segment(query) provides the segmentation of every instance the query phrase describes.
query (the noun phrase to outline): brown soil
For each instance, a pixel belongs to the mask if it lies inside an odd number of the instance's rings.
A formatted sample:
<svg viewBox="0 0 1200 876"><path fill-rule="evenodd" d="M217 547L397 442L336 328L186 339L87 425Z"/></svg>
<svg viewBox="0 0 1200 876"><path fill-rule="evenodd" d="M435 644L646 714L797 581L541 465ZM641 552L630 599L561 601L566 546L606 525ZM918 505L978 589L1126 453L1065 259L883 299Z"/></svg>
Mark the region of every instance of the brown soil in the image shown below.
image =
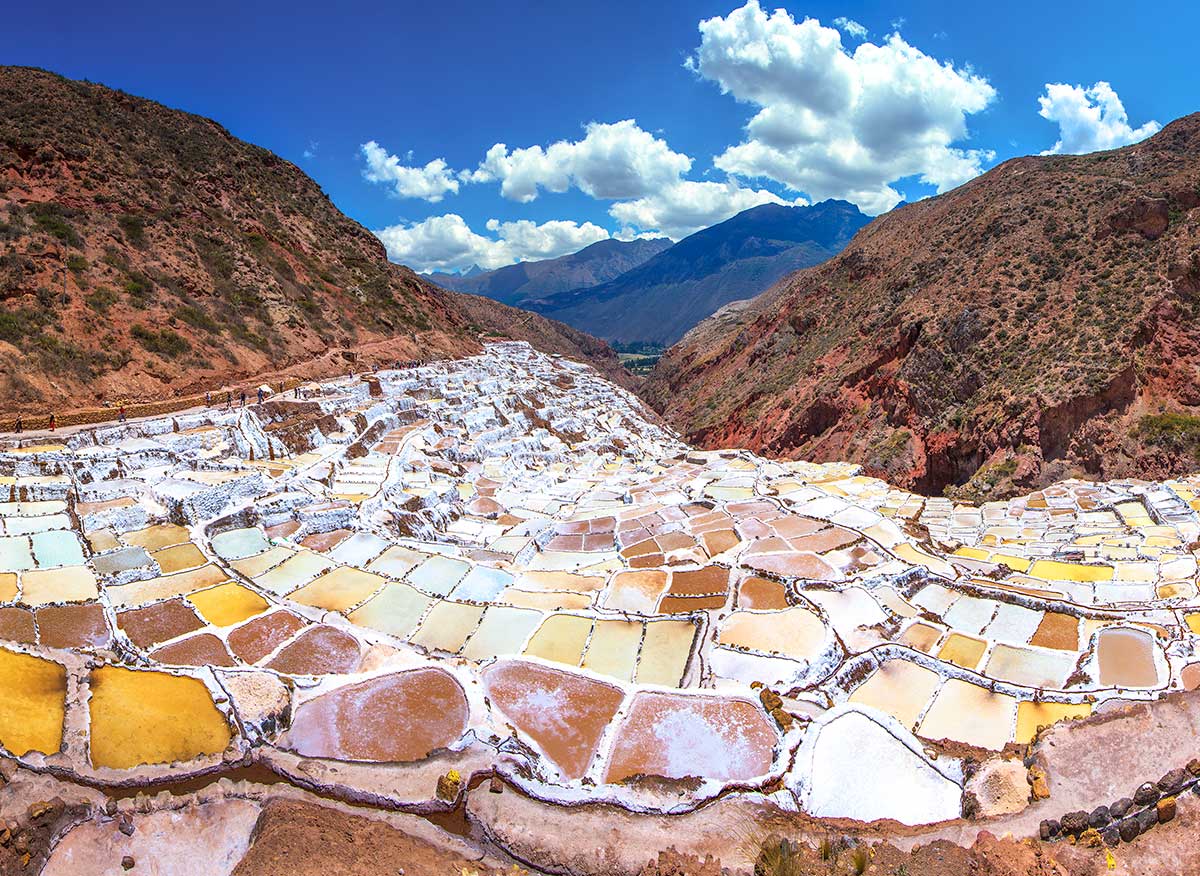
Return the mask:
<svg viewBox="0 0 1200 876"><path fill-rule="evenodd" d="M334 873L344 876L383 876L402 872L408 876L452 876L478 869L478 862L433 845L382 822L303 802L277 801L266 805L254 829L251 847L233 872L234 876L327 876Z"/></svg>

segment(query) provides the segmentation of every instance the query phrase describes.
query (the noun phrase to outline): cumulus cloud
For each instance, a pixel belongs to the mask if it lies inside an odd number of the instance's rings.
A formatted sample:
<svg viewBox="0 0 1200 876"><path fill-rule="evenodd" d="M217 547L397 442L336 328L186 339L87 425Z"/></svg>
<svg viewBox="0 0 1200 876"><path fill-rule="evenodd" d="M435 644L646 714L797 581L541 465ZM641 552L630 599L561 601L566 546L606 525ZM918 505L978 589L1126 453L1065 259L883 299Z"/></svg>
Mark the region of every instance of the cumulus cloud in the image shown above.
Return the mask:
<svg viewBox="0 0 1200 876"><path fill-rule="evenodd" d="M680 180L646 197L614 204L609 210L610 214L627 229L652 230L677 240L703 228L725 220L742 211L764 203L807 204L804 198L788 201L767 190L746 188L731 180L723 182L700 182Z"/></svg>
<svg viewBox="0 0 1200 876"><path fill-rule="evenodd" d="M987 107L996 96L992 86L969 68L935 60L894 33L878 45L864 41L851 52L844 48L840 31L811 18L798 22L782 8L768 15L755 0L725 16L700 22L701 44L686 66L738 100L759 107L746 129L746 138L714 158L715 166L732 175L773 179L816 200L834 197L848 199L870 214L888 210L904 197L890 183L915 175L941 193L980 173L993 152L956 146L968 137L966 117Z"/></svg>
<svg viewBox="0 0 1200 876"><path fill-rule="evenodd" d="M474 182L500 181L502 196L521 202L533 201L541 189L561 193L574 186L595 199L624 199L642 197L674 181L690 169L693 160L686 155L672 151L665 141L640 128L634 119L612 123L589 123L583 140L556 142L545 148L538 145L511 150L503 143L493 145L477 169L463 174L461 178Z"/></svg>
<svg viewBox="0 0 1200 876"><path fill-rule="evenodd" d="M1099 81L1089 88L1058 83L1046 83L1044 96L1039 97L1039 115L1059 126L1059 138L1053 147L1041 154L1079 154L1115 148L1137 142L1159 131L1162 125L1152 120L1135 129L1131 127L1126 110L1118 95L1108 82Z"/></svg>
<svg viewBox="0 0 1200 876"><path fill-rule="evenodd" d="M833 19L833 24L848 35L859 40L865 39L869 33L866 27L854 20L844 16L840 16Z"/></svg>
<svg viewBox="0 0 1200 876"><path fill-rule="evenodd" d="M565 220L552 220L540 224L527 220L507 222L491 219L485 224L490 236L476 233L460 215L450 213L417 222L391 226L375 232L385 246L391 260L405 264L420 272L441 271L461 271L475 264L489 270L519 261L553 258L570 253L611 236L607 230L589 222L581 224Z"/></svg>
<svg viewBox="0 0 1200 876"><path fill-rule="evenodd" d="M421 168L403 165L399 157L389 153L374 140L361 145L361 151L366 161L364 176L368 181L390 185L397 196L408 198L419 198L433 203L440 202L447 193L458 193L460 182L442 158L434 159Z"/></svg>

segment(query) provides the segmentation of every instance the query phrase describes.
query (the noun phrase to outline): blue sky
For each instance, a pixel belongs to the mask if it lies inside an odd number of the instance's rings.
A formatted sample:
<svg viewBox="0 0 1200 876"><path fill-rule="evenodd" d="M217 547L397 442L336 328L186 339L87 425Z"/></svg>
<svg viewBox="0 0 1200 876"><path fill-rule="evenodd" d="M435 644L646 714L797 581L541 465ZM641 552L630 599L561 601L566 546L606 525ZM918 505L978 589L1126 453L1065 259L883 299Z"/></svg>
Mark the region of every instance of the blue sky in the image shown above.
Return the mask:
<svg viewBox="0 0 1200 876"><path fill-rule="evenodd" d="M1177 117L1200 109L1200 74L1184 44L1200 30L1200 3L1163 3L1144 13L1127 3L793 3L777 14L775 3L729 2L572 3L252 4L19 4L7 10L0 36L0 59L97 81L216 119L237 135L292 159L314 177L345 212L382 235L393 257L421 269L454 269L562 254L609 235L681 235L766 200L800 203L844 196L871 213L951 187L1009 157L1051 150L1086 151L1139 139Z"/></svg>

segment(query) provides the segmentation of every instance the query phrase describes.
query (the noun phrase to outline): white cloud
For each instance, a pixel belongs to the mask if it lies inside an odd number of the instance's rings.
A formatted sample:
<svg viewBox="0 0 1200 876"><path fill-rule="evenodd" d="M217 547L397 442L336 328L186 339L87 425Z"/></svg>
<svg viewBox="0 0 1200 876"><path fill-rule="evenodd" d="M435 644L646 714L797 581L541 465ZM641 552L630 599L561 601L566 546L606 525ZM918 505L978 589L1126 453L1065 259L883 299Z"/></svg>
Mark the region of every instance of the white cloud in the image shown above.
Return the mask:
<svg viewBox="0 0 1200 876"><path fill-rule="evenodd" d="M887 211L904 196L890 184L912 175L943 192L978 174L995 153L954 145L967 139L966 115L983 111L996 96L991 84L971 70L933 59L894 33L879 45L864 41L851 52L844 49L839 31L810 18L798 23L782 8L767 15L756 0L750 0L740 10L700 22L701 44L687 66L738 100L760 107L747 126L747 138L714 158L715 165L729 174L773 179L816 200L835 197L852 201L869 213Z"/></svg>
<svg viewBox="0 0 1200 876"><path fill-rule="evenodd" d="M309 141L308 146L304 149L302 154L305 159L311 159L316 157L319 149L319 143L316 141Z"/></svg>
<svg viewBox="0 0 1200 876"><path fill-rule="evenodd" d="M574 186L595 199L628 199L646 196L674 182L691 168L692 159L686 155L672 151L665 141L642 129L631 119L612 123L591 123L586 126L586 136L580 141L558 141L545 148L537 145L511 150L503 143L493 145L477 169L460 175L464 181L479 182L500 181L502 194L507 198L522 202L534 201L541 188L553 192L563 192Z"/></svg>
<svg viewBox="0 0 1200 876"><path fill-rule="evenodd" d="M611 236L607 230L589 222L579 224L573 221L553 220L538 224L529 220L507 222L491 219L485 225L491 237L473 232L461 215L450 213L428 218L420 222L392 226L375 232L385 246L391 260L405 264L420 272L439 271L460 271L476 264L485 269L497 268L517 261L553 258L570 253Z"/></svg>
<svg viewBox="0 0 1200 876"><path fill-rule="evenodd" d="M360 146L367 165L363 173L368 182L389 184L398 197L420 198L433 203L440 202L447 193L458 193L459 181L442 158L434 159L422 167L404 166L398 156L390 154L374 140ZM408 152L408 161L413 153Z"/></svg>
<svg viewBox="0 0 1200 876"><path fill-rule="evenodd" d="M1090 88L1059 83L1046 83L1045 94L1039 98L1039 116L1058 124L1060 137L1053 147L1041 154L1079 154L1115 148L1137 142L1159 131L1162 125L1152 120L1135 129L1130 126L1126 110L1118 95L1107 81L1098 81Z"/></svg>
<svg viewBox="0 0 1200 876"><path fill-rule="evenodd" d="M700 182L681 180L651 195L634 200L615 203L610 209L610 214L624 226L645 231L653 230L677 240L703 228L725 220L742 211L764 203L787 203L801 205L808 203L803 199L788 201L767 190L744 188L731 180L724 182Z"/></svg>
<svg viewBox="0 0 1200 876"><path fill-rule="evenodd" d="M840 16L833 19L833 24L850 36L860 40L864 39L868 36L869 32L867 28L855 20Z"/></svg>

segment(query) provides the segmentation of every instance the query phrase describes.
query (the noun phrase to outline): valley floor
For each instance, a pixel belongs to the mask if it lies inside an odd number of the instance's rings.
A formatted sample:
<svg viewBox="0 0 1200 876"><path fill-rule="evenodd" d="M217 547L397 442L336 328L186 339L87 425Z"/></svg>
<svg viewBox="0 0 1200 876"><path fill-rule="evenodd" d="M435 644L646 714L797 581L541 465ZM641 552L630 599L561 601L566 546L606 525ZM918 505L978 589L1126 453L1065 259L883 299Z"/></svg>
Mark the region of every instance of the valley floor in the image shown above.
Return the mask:
<svg viewBox="0 0 1200 876"><path fill-rule="evenodd" d="M1195 838L1200 716L1199 477L1163 482L1063 483L1017 499L974 506L918 496L843 465L771 461L740 450L697 452L660 426L639 401L583 365L503 342L476 357L317 383L245 408L200 410L42 437L7 438L0 457L0 747L0 873L447 873L525 870L560 873L866 872L1156 873Z"/></svg>

